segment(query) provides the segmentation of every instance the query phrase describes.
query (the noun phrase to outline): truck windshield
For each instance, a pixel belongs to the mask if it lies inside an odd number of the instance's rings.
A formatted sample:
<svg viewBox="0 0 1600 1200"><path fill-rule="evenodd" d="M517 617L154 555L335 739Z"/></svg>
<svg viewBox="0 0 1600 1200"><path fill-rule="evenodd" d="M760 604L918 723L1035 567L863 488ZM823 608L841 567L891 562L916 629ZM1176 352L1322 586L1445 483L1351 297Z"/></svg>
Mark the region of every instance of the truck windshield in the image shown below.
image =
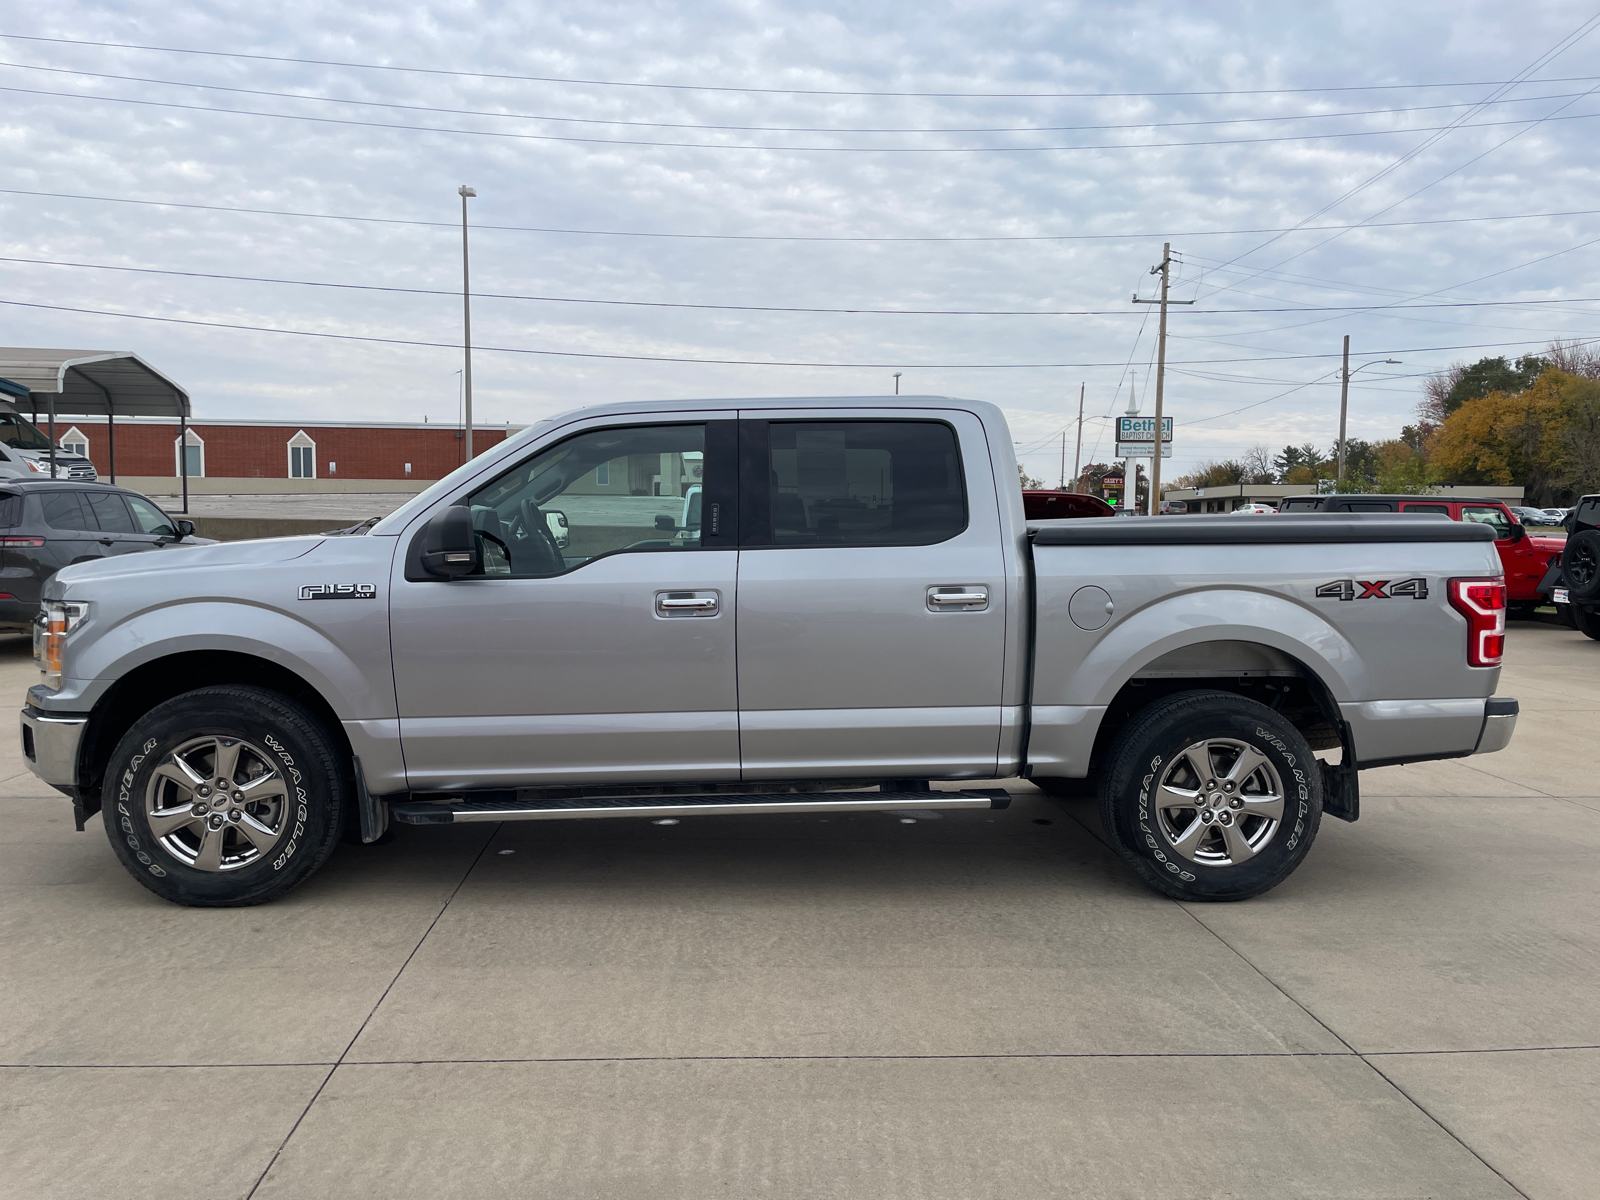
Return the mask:
<svg viewBox="0 0 1600 1200"><path fill-rule="evenodd" d="M0 411L0 441L10 448L17 449L49 451L50 446L49 439L36 427L18 413Z"/></svg>

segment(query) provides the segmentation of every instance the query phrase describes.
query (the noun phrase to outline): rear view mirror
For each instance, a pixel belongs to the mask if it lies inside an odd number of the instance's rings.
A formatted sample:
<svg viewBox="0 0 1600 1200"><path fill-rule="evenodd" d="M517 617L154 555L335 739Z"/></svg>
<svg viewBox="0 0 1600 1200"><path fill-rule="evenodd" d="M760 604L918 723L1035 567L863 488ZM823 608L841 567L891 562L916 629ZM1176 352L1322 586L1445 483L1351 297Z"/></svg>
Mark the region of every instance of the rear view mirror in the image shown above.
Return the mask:
<svg viewBox="0 0 1600 1200"><path fill-rule="evenodd" d="M464 504L443 509L429 521L424 530L420 560L423 569L434 575L455 578L472 573L478 566L478 549L471 508Z"/></svg>
<svg viewBox="0 0 1600 1200"><path fill-rule="evenodd" d="M194 535L195 531L195 527L192 521L184 519L179 519L175 521L176 535L176 540L181 540Z"/></svg>

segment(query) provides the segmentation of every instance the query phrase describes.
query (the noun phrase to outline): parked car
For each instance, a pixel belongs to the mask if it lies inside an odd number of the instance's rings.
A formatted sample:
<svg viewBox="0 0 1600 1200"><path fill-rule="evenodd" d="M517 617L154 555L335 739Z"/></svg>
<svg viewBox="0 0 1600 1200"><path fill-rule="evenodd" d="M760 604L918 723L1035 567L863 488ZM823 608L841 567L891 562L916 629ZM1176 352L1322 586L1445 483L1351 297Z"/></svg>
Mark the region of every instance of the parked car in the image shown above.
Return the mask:
<svg viewBox="0 0 1600 1200"><path fill-rule="evenodd" d="M1559 616L1590 638L1600 641L1600 494L1583 497L1569 512L1569 534L1562 554L1551 566L1541 585L1549 591Z"/></svg>
<svg viewBox="0 0 1600 1200"><path fill-rule="evenodd" d="M1029 521L1093 517L1111 517L1117 512L1110 503L1097 496L1058 490L1024 489L1022 493L1025 519Z"/></svg>
<svg viewBox="0 0 1600 1200"><path fill-rule="evenodd" d="M116 856L143 886L174 903L249 905L281 896L323 865L348 824L371 842L393 821L427 827L469 822L1006 807L1010 796L977 782L1024 775L1049 792L1096 780L1107 837L1133 871L1163 894L1193 900L1240 900L1274 887L1306 857L1323 815L1358 817L1357 768L1498 751L1512 735L1518 703L1495 695L1504 643L1504 583L1490 528L1467 522L1313 515L1253 523L1222 518L1054 521L1028 529L1005 417L993 404L927 397L614 403L561 415L498 444L355 537L267 539L68 566L45 585L41 675L20 718L29 769L72 798L78 825L100 810ZM625 505L581 505L600 466L621 479L690 451L703 454L701 521L692 533L651 539ZM558 508L571 517L573 555L553 545L543 513Z"/></svg>
<svg viewBox="0 0 1600 1200"><path fill-rule="evenodd" d="M1552 521L1547 510L1524 506L1508 506L1509 511L1525 526L1532 527L1548 527L1559 525L1559 521Z"/></svg>
<svg viewBox="0 0 1600 1200"><path fill-rule="evenodd" d="M82 483L44 480L0 482L0 632L30 632L40 612L41 587L62 567L145 550L160 549L180 543L211 543L195 537L192 522L172 519L143 494L98 483Z"/></svg>
<svg viewBox="0 0 1600 1200"><path fill-rule="evenodd" d="M50 439L11 404L0 400L0 467L0 480L51 478ZM91 461L79 454L57 447L54 456L55 478L92 482L99 478Z"/></svg>
<svg viewBox="0 0 1600 1200"><path fill-rule="evenodd" d="M1555 527L1566 527L1568 520L1574 510L1573 506L1564 508L1552 508L1544 510L1546 518L1546 524Z"/></svg>
<svg viewBox="0 0 1600 1200"><path fill-rule="evenodd" d="M1188 511L1187 502L1179 500L1161 500L1159 508L1160 515L1186 515Z"/></svg>
<svg viewBox="0 0 1600 1200"><path fill-rule="evenodd" d="M1252 502L1234 509L1230 515L1276 515L1279 510L1267 504Z"/></svg>
<svg viewBox="0 0 1600 1200"><path fill-rule="evenodd" d="M1504 502L1493 498L1447 497L1418 495L1334 494L1286 498L1283 504L1283 512L1392 513L1441 516L1455 520L1482 524L1492 529L1507 583L1509 616L1531 617L1535 609L1550 598L1549 585L1544 582L1551 566L1559 563L1565 542L1562 537L1545 534L1530 534Z"/></svg>

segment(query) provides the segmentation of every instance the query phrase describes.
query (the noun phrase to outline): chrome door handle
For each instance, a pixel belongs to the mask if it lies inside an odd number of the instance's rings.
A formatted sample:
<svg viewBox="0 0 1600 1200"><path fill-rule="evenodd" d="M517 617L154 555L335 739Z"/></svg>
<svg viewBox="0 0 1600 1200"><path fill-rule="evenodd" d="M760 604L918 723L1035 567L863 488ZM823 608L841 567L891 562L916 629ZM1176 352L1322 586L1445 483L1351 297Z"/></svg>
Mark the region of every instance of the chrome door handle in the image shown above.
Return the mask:
<svg viewBox="0 0 1600 1200"><path fill-rule="evenodd" d="M714 616L718 614L720 597L715 593L684 591L658 592L655 597L655 612L658 617L669 618L674 617L685 618Z"/></svg>
<svg viewBox="0 0 1600 1200"><path fill-rule="evenodd" d="M937 585L926 588L926 604L929 611L961 611L970 612L987 610L989 602L989 589L981 585Z"/></svg>

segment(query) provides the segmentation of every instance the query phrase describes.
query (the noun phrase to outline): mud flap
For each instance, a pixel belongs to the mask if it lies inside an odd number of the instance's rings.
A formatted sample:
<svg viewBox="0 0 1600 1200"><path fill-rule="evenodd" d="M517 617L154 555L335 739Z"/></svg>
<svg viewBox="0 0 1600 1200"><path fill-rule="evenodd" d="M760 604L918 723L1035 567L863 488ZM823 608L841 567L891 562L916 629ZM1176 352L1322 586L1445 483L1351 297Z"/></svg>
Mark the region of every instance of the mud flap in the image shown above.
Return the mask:
<svg viewBox="0 0 1600 1200"><path fill-rule="evenodd" d="M87 819L101 812L101 797L97 789L86 795L86 789L75 787L68 792L72 799L76 831L85 831Z"/></svg>
<svg viewBox="0 0 1600 1200"><path fill-rule="evenodd" d="M1323 794L1323 811L1327 814L1348 822L1355 822L1359 816L1359 782L1348 725L1341 722L1344 747L1341 761L1338 765L1320 762Z"/></svg>
<svg viewBox="0 0 1600 1200"><path fill-rule="evenodd" d="M353 761L361 842L367 845L383 837L389 826L389 807L384 799L373 796L368 789L359 757L354 757Z"/></svg>

